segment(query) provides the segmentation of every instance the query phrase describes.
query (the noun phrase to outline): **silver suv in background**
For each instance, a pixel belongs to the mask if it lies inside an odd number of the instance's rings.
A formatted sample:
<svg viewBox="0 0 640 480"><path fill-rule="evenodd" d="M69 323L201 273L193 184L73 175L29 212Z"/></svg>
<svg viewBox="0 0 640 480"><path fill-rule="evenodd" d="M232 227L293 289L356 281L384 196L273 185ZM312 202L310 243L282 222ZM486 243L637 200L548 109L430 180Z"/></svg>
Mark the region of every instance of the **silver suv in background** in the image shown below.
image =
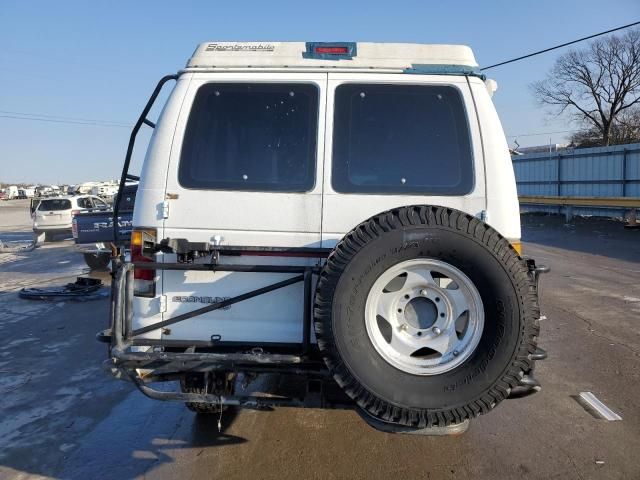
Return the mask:
<svg viewBox="0 0 640 480"><path fill-rule="evenodd" d="M56 235L61 234L65 234L71 236L72 230L72 221L73 215L80 212L94 209L103 210L108 210L110 207L105 201L96 196L90 195L81 195L77 196L64 196L40 199L33 199L31 205L31 214L33 221L33 230L35 235L39 242L53 240Z"/></svg>

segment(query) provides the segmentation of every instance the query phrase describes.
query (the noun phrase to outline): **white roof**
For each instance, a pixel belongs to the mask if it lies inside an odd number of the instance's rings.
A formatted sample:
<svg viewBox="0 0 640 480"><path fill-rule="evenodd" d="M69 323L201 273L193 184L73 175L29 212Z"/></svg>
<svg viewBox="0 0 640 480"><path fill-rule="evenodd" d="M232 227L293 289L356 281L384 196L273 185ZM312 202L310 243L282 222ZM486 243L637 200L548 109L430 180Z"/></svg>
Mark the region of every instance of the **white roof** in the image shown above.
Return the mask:
<svg viewBox="0 0 640 480"><path fill-rule="evenodd" d="M187 69L198 68L245 68L249 67L268 68L281 68L285 67L296 68L342 68L406 69L424 65L456 66L474 69L478 67L472 51L467 45L449 45L402 43L356 43L357 54L349 59L328 59L304 58L303 53L307 51L307 44L303 42L207 42L199 45L187 64Z"/></svg>

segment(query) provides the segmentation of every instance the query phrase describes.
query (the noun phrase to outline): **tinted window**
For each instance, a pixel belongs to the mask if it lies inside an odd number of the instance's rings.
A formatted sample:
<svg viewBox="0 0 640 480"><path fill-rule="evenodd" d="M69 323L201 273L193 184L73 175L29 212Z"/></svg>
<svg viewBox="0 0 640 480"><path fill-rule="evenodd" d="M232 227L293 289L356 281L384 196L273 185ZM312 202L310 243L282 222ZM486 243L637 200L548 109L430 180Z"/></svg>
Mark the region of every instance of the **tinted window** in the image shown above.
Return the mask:
<svg viewBox="0 0 640 480"><path fill-rule="evenodd" d="M335 191L347 193L377 193L457 195L469 193L473 186L473 164L467 120L460 92L453 87L444 86L365 84L345 84L337 87L335 94L335 108L332 171L332 184Z"/></svg>
<svg viewBox="0 0 640 480"><path fill-rule="evenodd" d="M85 208L89 209L93 207L91 200L87 197L82 197L84 198L78 198L77 200L77 204L79 208Z"/></svg>
<svg viewBox="0 0 640 480"><path fill-rule="evenodd" d="M216 189L254 191L306 191L313 188L314 182L318 108L318 92L315 86L307 84L208 84L201 87L196 95L186 128L178 174L180 185L189 188Z"/></svg>
<svg viewBox="0 0 640 480"><path fill-rule="evenodd" d="M40 206L39 204L38 210L43 211L55 211L66 210L71 209L71 204L70 200L66 199L46 199L40 201Z"/></svg>

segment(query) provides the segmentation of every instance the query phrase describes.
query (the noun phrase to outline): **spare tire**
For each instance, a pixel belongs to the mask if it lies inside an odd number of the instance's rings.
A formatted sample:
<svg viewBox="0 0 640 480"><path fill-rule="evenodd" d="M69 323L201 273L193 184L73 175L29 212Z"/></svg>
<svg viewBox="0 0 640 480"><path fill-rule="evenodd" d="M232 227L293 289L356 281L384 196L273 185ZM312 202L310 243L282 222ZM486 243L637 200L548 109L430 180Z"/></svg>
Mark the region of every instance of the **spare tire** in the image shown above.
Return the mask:
<svg viewBox="0 0 640 480"><path fill-rule="evenodd" d="M335 380L360 407L381 420L419 428L451 425L490 411L509 394L532 364L530 356L536 349L539 313L536 285L525 263L506 239L490 226L475 217L453 209L433 206L411 206L391 210L375 216L357 226L340 241L329 257L320 276L315 296L314 321L319 348Z"/></svg>

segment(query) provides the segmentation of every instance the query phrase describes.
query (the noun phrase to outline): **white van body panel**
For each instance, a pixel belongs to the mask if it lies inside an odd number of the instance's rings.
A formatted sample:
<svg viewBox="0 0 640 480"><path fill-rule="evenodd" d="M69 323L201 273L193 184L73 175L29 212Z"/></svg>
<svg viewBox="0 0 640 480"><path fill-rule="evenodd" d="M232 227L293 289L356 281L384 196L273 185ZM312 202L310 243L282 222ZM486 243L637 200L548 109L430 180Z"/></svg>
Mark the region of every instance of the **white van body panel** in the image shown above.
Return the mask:
<svg viewBox="0 0 640 480"><path fill-rule="evenodd" d="M167 172L179 115L190 80L190 75L184 75L179 77L159 117L149 143L142 169L134 207L133 222L134 226L162 229L163 225L162 207L165 199ZM159 235L164 234L160 230Z"/></svg>
<svg viewBox="0 0 640 480"><path fill-rule="evenodd" d="M343 61L300 59L305 43L274 44L274 58L266 51L244 52L233 49L233 42L200 45L186 69L181 73L154 131L142 171L133 218L135 228L151 227L157 230L158 239L183 238L193 242L213 242L219 240L225 245L294 247L332 247L357 224L382 211L406 205L430 204L455 208L484 219L511 241L521 237L515 181L505 138L493 104L482 80L472 76L409 74L403 72L417 64L454 64L477 67L469 47L425 48L411 47L400 54L401 46L394 44L385 50L387 44L359 44L357 61ZM466 111L474 166L472 191L460 196L341 194L331 188L334 89L348 82L451 85L459 90ZM178 170L186 127L194 98L199 88L208 83L239 83L243 82L290 83L311 83L318 87L318 115L315 184L309 192L295 193L208 190L182 187L178 180ZM302 341L303 285L300 283L174 324L162 333L158 329L143 336L171 340L208 340L218 335L224 340L254 344L263 342L296 343ZM186 271L156 272L156 298L134 297L134 329L200 308L222 298L232 297L289 278L292 274ZM244 256L222 257L220 263L249 264L312 265L318 263L317 259ZM175 254L157 254L157 262L176 262ZM210 45L232 46L216 50L207 51ZM258 42L240 44L257 47ZM423 57L411 58L418 51Z"/></svg>
<svg viewBox="0 0 640 480"><path fill-rule="evenodd" d="M484 83L478 78L470 78L469 80L476 106L479 122L481 126L484 152L487 183L487 213L485 221L509 240L519 240L521 236L521 231L519 207L515 176L506 138L499 117Z"/></svg>
<svg viewBox="0 0 640 480"><path fill-rule="evenodd" d="M155 229L159 238L164 238L163 221L163 206L165 198L167 172L177 121L185 94L190 80L189 76L180 76L159 117L152 135L144 161L134 207L133 223L136 227L151 228ZM163 272L156 271L156 296L152 298L134 296L133 314L132 324L134 329L143 327L161 321L163 317L162 299ZM161 338L161 330L156 330L140 335L140 338L153 339ZM156 258L160 261L163 255L159 254Z"/></svg>
<svg viewBox="0 0 640 480"><path fill-rule="evenodd" d="M319 247L321 239L321 224L324 136L327 74L323 73L286 73L227 72L190 74L191 80L177 124L170 157L165 192L178 198L170 201L168 217L164 221L164 237L185 238L195 242L212 242L218 236L225 245L300 247ZM178 171L184 134L194 98L199 88L208 83L247 83L306 83L315 85L318 90L318 108L317 147L315 171L316 183L310 191L301 193L206 190L183 188L178 181ZM221 335L225 341L278 342L293 343L302 341L302 311L303 285L299 283L234 305L227 310L219 310L173 325L169 339L191 338L207 340L213 335ZM163 288L167 295L166 319L203 306L202 302L194 303L187 301L194 297L219 299L235 296L289 278L291 274L257 274L233 272L166 272L163 277ZM287 259L268 257L223 257L222 262L236 263L291 264L312 265L315 259Z"/></svg>

